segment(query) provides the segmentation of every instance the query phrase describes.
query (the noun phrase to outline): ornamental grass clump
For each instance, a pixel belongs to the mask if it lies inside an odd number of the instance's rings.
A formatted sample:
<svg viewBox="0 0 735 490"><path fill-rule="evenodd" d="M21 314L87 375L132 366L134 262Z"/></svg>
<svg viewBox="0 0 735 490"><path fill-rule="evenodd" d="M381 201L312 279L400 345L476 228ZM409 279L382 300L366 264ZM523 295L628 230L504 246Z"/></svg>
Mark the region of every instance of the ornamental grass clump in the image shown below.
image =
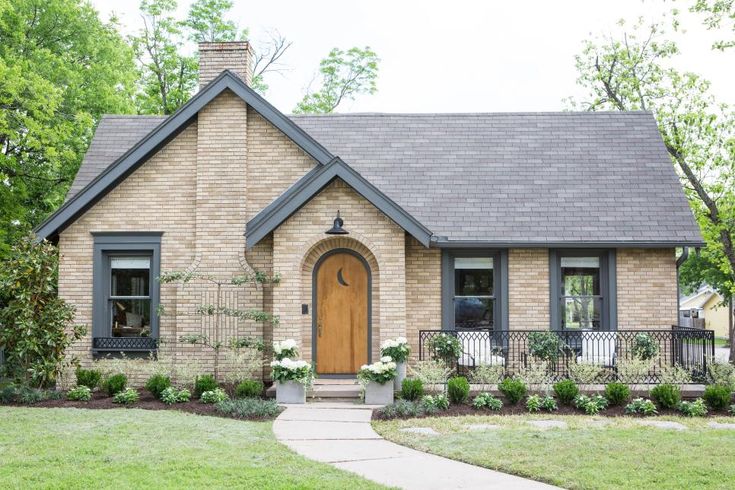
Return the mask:
<svg viewBox="0 0 735 490"><path fill-rule="evenodd" d="M702 398L699 398L694 401L681 401L678 405L677 409L684 415L690 417L704 417L708 412L705 402Z"/></svg>
<svg viewBox="0 0 735 490"><path fill-rule="evenodd" d="M573 405L575 397L579 394L579 389L577 385L574 381L570 380L563 380L558 382L553 385L553 389L560 403L564 405Z"/></svg>
<svg viewBox="0 0 735 490"><path fill-rule="evenodd" d="M650 400L639 397L635 399L625 407L625 413L630 414L635 414L647 416L653 415L657 413L657 409L655 404Z"/></svg>
<svg viewBox="0 0 735 490"><path fill-rule="evenodd" d="M275 360L282 360L286 358L293 359L298 356L298 349L296 341L292 339L287 339L282 341L273 343L273 352Z"/></svg>
<svg viewBox="0 0 735 490"><path fill-rule="evenodd" d="M575 397L574 402L575 407L583 411L589 415L594 415L607 408L608 402L606 398L600 395L594 395L590 396L586 395L579 395Z"/></svg>
<svg viewBox="0 0 735 490"><path fill-rule="evenodd" d="M410 347L406 338L402 337L397 337L399 338L386 340L381 346L381 356L386 356L391 358L394 362L399 363L406 362L410 353Z"/></svg>
<svg viewBox="0 0 735 490"><path fill-rule="evenodd" d="M92 390L88 386L84 385L80 385L71 390L68 391L66 396L68 400L77 401L87 401L91 400L92 396Z"/></svg>
<svg viewBox="0 0 735 490"><path fill-rule="evenodd" d="M474 408L479 409L488 409L492 411L497 411L501 410L503 405L502 401L491 394L491 393L484 392L479 394L474 398L472 403Z"/></svg>
<svg viewBox="0 0 735 490"><path fill-rule="evenodd" d="M363 365L357 375L358 379L364 384L371 382L374 382L382 385L394 379L397 376L396 365L389 356L383 356L380 361L367 365Z"/></svg>
<svg viewBox="0 0 735 490"><path fill-rule="evenodd" d="M275 360L271 362L272 374L273 379L279 383L294 382L301 383L305 388L312 385L314 377L312 366L307 362L302 360L292 360L288 357L281 360Z"/></svg>
<svg viewBox="0 0 735 490"><path fill-rule="evenodd" d="M239 399L222 401L216 404L215 410L220 413L233 417L245 419L266 419L275 418L281 411L276 401L272 400L266 400L250 397Z"/></svg>
<svg viewBox="0 0 735 490"><path fill-rule="evenodd" d="M407 400L399 400L394 403L384 406L378 410L378 414L385 419L418 417L423 415L426 413L434 413L437 411L421 403Z"/></svg>

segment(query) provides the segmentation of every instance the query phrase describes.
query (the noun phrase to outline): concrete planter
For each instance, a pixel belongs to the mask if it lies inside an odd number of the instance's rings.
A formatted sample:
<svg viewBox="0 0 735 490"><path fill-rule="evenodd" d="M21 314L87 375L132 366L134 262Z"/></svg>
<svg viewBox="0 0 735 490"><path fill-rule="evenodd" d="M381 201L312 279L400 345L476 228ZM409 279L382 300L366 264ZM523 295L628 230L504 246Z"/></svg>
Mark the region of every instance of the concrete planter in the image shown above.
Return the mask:
<svg viewBox="0 0 735 490"><path fill-rule="evenodd" d="M306 394L304 385L295 381L287 381L283 383L276 381L276 400L278 403L289 404L304 404Z"/></svg>
<svg viewBox="0 0 735 490"><path fill-rule="evenodd" d="M393 382L387 382L383 385L373 381L369 381L365 388L365 404L370 405L387 405L393 403L394 399L394 386Z"/></svg>
<svg viewBox="0 0 735 490"><path fill-rule="evenodd" d="M396 365L397 375L394 381L394 387L396 391L400 391L402 388L402 383L406 376L406 372L407 368L405 360L404 362L397 362Z"/></svg>

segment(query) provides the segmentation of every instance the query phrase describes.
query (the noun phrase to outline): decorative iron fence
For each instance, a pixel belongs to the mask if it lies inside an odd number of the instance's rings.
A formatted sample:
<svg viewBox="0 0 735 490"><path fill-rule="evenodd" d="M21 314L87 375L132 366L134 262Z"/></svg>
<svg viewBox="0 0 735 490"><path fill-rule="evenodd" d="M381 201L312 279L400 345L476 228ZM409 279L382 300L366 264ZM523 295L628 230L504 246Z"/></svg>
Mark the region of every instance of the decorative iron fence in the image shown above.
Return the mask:
<svg viewBox="0 0 735 490"><path fill-rule="evenodd" d="M673 326L670 330L579 331L523 330L500 331L488 329L421 330L419 334L419 360L442 358L462 375L470 375L477 366L501 366L506 375L522 375L530 370L546 369L550 381L594 375L596 383L619 380L629 383L656 383L669 380L680 380L684 371L688 372L689 382L704 382L708 365L714 358L714 331ZM448 335L458 340L450 343L458 350L454 353L442 335ZM590 365L598 367L598 370L590 369Z"/></svg>

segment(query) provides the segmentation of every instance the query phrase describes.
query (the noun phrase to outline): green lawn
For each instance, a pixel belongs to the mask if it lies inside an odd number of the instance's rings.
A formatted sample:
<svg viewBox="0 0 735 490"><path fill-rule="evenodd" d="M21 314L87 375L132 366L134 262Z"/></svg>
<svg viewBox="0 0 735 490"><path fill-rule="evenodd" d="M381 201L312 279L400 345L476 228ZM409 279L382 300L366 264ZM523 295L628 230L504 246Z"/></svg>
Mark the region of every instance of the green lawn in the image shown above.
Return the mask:
<svg viewBox="0 0 735 490"><path fill-rule="evenodd" d="M0 488L266 488L270 489L289 488L383 488L359 477L300 457L275 440L269 422L251 422L200 416L173 411L151 411L135 409L97 410L0 407Z"/></svg>
<svg viewBox="0 0 735 490"><path fill-rule="evenodd" d="M728 344L729 340L728 338L720 337L716 337L715 340L715 347L726 347Z"/></svg>
<svg viewBox="0 0 735 490"><path fill-rule="evenodd" d="M735 423L735 417L711 419L687 419L675 417L660 417L655 420L673 420L688 426L686 431L667 430L637 425L638 419L576 416L557 416L552 418L566 421L570 428L541 430L528 425L526 421L532 419L550 419L546 416L517 416L453 417L373 422L375 429L386 438L401 444L466 462L535 479L568 488L601 489L634 488L731 489L735 480L735 431L710 429L706 423L713 421ZM424 436L398 431L403 427L433 427L441 436ZM467 431L466 424L499 424L501 429L481 431Z"/></svg>

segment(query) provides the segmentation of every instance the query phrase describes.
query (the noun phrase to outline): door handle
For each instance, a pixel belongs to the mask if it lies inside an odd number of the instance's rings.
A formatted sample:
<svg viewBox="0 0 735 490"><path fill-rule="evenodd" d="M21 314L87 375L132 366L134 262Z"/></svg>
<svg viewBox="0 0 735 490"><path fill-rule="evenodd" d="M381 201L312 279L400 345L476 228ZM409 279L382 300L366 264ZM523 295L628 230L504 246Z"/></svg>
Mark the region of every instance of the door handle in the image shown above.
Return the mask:
<svg viewBox="0 0 735 490"><path fill-rule="evenodd" d="M322 324L320 323L318 323L318 329L317 327L318 333L318 337L321 337L322 335Z"/></svg>

